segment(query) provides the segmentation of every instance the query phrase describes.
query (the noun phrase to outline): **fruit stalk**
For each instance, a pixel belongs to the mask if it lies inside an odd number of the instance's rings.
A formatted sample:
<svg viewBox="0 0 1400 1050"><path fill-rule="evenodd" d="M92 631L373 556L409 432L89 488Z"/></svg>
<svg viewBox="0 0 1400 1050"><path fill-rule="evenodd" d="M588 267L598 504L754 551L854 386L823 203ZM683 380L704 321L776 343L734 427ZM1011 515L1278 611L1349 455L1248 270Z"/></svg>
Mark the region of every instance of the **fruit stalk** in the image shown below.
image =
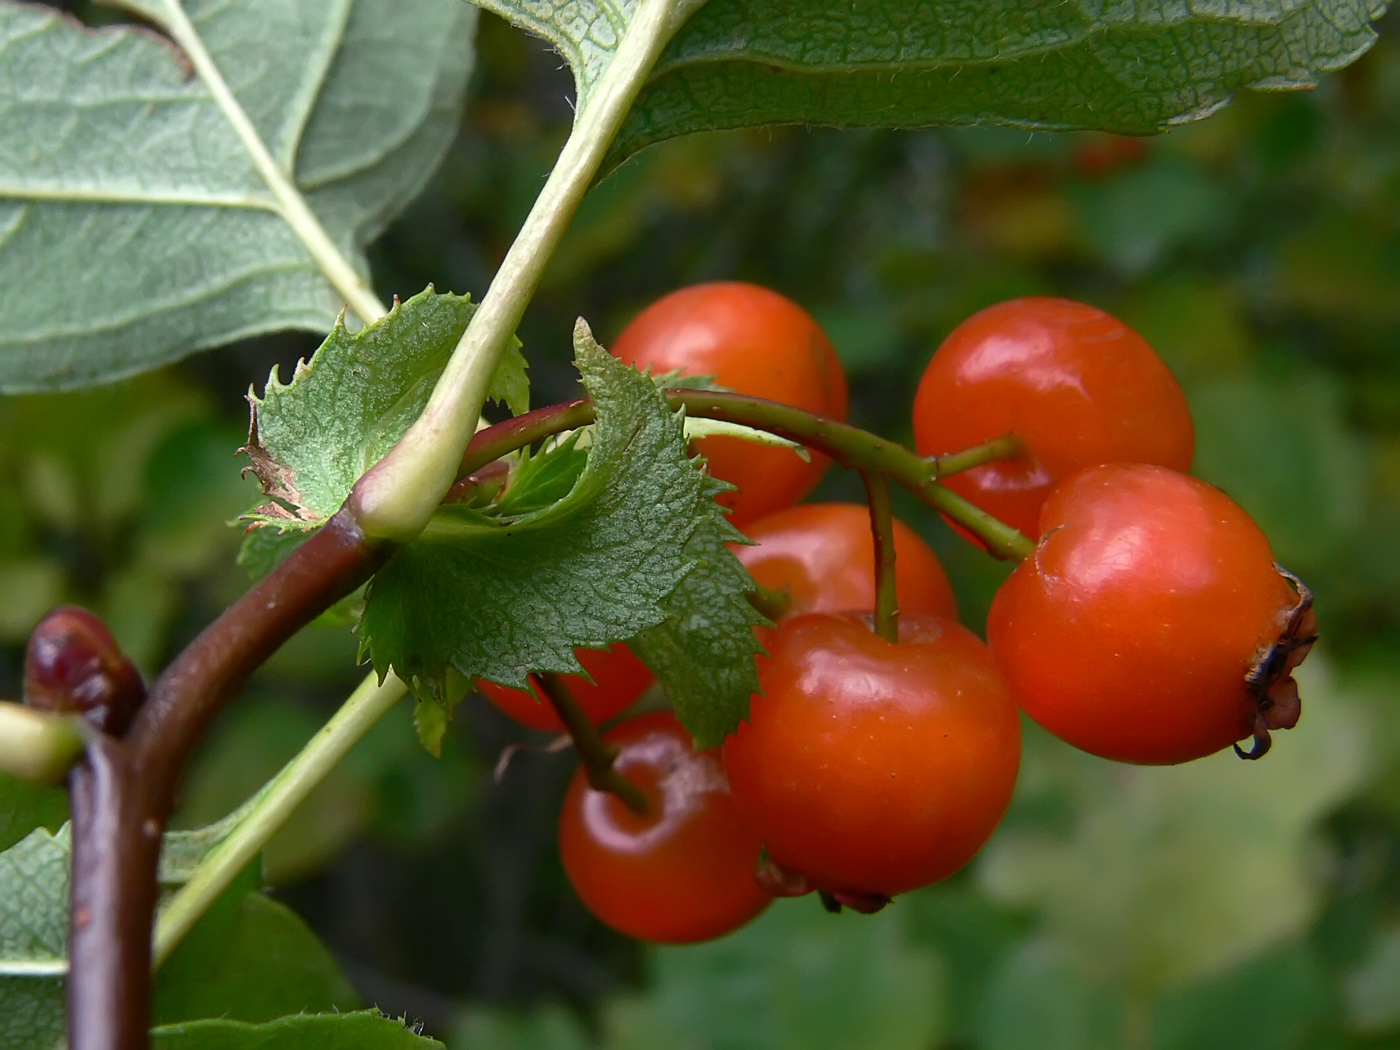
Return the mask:
<svg viewBox="0 0 1400 1050"><path fill-rule="evenodd" d="M899 615L895 566L896 558L889 482L881 476L861 472L869 503L874 551L876 586L875 621L875 633L889 643L899 644Z"/></svg>
<svg viewBox="0 0 1400 1050"><path fill-rule="evenodd" d="M604 741L596 726L591 722L560 676L554 673L543 673L538 676L541 690L561 720L578 753L589 785L595 790L608 792L616 796L637 814L645 814L649 806L644 791L614 768L618 750Z"/></svg>

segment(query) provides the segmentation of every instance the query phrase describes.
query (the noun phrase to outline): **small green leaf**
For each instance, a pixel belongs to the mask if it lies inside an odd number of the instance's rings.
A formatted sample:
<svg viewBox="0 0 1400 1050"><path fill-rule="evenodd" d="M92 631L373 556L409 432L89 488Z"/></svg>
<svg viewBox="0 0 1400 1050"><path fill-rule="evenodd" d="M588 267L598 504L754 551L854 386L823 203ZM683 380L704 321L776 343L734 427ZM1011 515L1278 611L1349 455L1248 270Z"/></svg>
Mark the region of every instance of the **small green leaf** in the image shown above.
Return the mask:
<svg viewBox="0 0 1400 1050"><path fill-rule="evenodd" d="M476 308L467 296L435 292L431 287L395 307L384 318L352 335L340 321L309 362L299 364L290 383L282 383L275 368L261 398L249 394L253 418L246 452L269 500L244 517L252 523L238 560L256 576L263 575L304 539L304 533L324 523L339 508L360 475L391 449L419 414ZM517 343L505 356L489 388L488 396L504 402L516 413L529 409L525 361Z"/></svg>
<svg viewBox="0 0 1400 1050"><path fill-rule="evenodd" d="M746 598L755 588L754 580L725 544L745 540L712 498L731 486L706 477L707 517L693 534L685 550L696 566L664 602L666 620L629 641L629 645L658 678L680 719L701 749L717 748L748 714L750 697L759 690L754 656L761 651L752 627L766 622Z"/></svg>
<svg viewBox="0 0 1400 1050"><path fill-rule="evenodd" d="M665 620L665 601L693 566L686 547L706 513L703 475L688 461L682 424L653 383L600 348L581 321L575 336L577 363L598 412L586 465L566 497L546 509L503 521L479 509L451 505L441 508L419 538L398 551L371 582L361 625L363 644L381 676L393 669L421 698L443 696L449 668L470 680L481 678L523 688L531 671L579 672L575 647L599 647L631 637Z"/></svg>
<svg viewBox="0 0 1400 1050"><path fill-rule="evenodd" d="M383 319L352 335L340 320L309 362L299 363L290 382L282 383L275 366L261 398L250 394L252 421L246 451L270 501L249 516L251 520L281 522L305 530L323 523L337 511L357 479L389 450L418 415L476 308L467 296L436 293L431 287L395 307Z"/></svg>
<svg viewBox="0 0 1400 1050"><path fill-rule="evenodd" d="M339 0L247 0L231 6L202 0L126 0L121 4L169 34L186 21L230 91L215 93L175 45L146 26L106 26L96 31L49 7L4 0L0 5L0 186L0 390L51 389L105 381L155 367L198 349L281 328L328 331L346 297L334 288L235 129L234 117L243 116L291 192L305 202L345 263L364 272L364 248L425 184L455 136L474 55L475 12L457 0Z"/></svg>
<svg viewBox="0 0 1400 1050"><path fill-rule="evenodd" d="M355 1013L298 1015L256 1025L229 1020L203 1020L159 1027L151 1031L152 1050L442 1050L443 1044L420 1034L403 1021L386 1018L373 1010Z"/></svg>
<svg viewBox="0 0 1400 1050"><path fill-rule="evenodd" d="M503 491L493 507L494 512L502 518L523 516L546 508L565 498L577 483L587 462L587 452L577 446L581 432L577 432L558 445L532 456L526 449L512 470L508 487Z"/></svg>

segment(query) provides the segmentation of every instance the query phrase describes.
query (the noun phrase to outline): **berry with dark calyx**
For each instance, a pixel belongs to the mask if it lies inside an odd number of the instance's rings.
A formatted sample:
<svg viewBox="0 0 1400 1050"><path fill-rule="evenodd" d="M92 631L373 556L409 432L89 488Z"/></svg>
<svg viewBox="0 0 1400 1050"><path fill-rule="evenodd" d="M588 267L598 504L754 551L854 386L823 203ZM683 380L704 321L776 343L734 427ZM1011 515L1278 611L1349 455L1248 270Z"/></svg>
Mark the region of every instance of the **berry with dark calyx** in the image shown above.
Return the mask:
<svg viewBox="0 0 1400 1050"><path fill-rule="evenodd" d="M577 674L560 676L562 682L595 726L616 717L635 703L652 683L654 677L644 663L625 645L618 643L607 649L576 649L576 656L591 679ZM538 681L531 675L531 692L515 689L482 680L476 682L477 690L500 711L525 726L547 732L564 733L565 727L542 692Z"/></svg>
<svg viewBox="0 0 1400 1050"><path fill-rule="evenodd" d="M743 529L756 545L733 545L732 549L760 586L787 595L790 603L786 614L875 609L875 559L869 509L861 503L798 504L760 519ZM893 521L898 596L902 613L924 613L956 619L958 611L950 583L936 555L918 535L897 519Z"/></svg>
<svg viewBox="0 0 1400 1050"><path fill-rule="evenodd" d="M623 722L606 734L605 741L619 749L613 768L642 789L648 804L644 813L635 813L617 796L590 788L582 770L577 772L567 791L560 822L560 849L565 870L581 899L597 917L617 930L640 939L665 943L692 943L722 936L754 918L771 900L754 879L761 848L758 839L739 818L717 753L695 751L688 735L670 712L654 712Z"/></svg>
<svg viewBox="0 0 1400 1050"><path fill-rule="evenodd" d="M663 297L644 309L619 335L610 349L621 360L659 376L672 371L693 376L712 376L718 384L741 393L772 400L843 420L848 414L848 393L843 369L833 347L815 320L797 304L770 289L741 282L716 282L687 287ZM718 502L731 509L734 524L742 524L792 504L810 492L824 473L829 461L816 453L805 459L792 449L761 445L734 437L717 435L699 439L695 444L713 476L736 485L738 490L720 495Z"/></svg>
<svg viewBox="0 0 1400 1050"><path fill-rule="evenodd" d="M122 652L107 627L91 612L76 606L58 607L39 622L30 637L26 655L23 689L25 703L37 709L66 713L79 713L104 732L118 736L125 731L145 697L145 688L138 671Z"/></svg>
<svg viewBox="0 0 1400 1050"><path fill-rule="evenodd" d="M1061 739L1101 757L1143 764L1171 764L1203 757L1252 737L1251 758L1268 750L1271 730L1296 724L1300 706L1291 674L1317 636L1310 595L1296 578L1277 569L1267 538L1249 516L1220 490L1179 472L1146 464L1116 464L1087 469L1061 482L1041 512L1042 536L1034 553L1011 574L993 599L988 626L989 642L1018 702L1028 715Z"/></svg>
<svg viewBox="0 0 1400 1050"><path fill-rule="evenodd" d="M949 620L917 614L900 617L898 645L876 636L866 616L806 614L783 621L766 639L769 654L758 661L762 693L752 696L750 718L723 744L724 763L740 812L762 841L773 868L769 881L799 887L798 875L839 904L871 911L887 898L946 878L967 863L990 837L1010 801L1020 760L1020 722L1008 689L986 646L968 630Z"/></svg>
<svg viewBox="0 0 1400 1050"><path fill-rule="evenodd" d="M946 486L1034 539L1041 507L1055 483L1082 468L1113 462L1153 463L1185 472L1191 466L1195 433L1185 397L1168 368L1140 335L1114 317L1090 305L1059 298L1035 297L1001 302L968 318L949 335L929 362L916 393L913 417L916 449L923 456L947 455L1012 432L1023 441L1021 456L990 462L944 479Z"/></svg>

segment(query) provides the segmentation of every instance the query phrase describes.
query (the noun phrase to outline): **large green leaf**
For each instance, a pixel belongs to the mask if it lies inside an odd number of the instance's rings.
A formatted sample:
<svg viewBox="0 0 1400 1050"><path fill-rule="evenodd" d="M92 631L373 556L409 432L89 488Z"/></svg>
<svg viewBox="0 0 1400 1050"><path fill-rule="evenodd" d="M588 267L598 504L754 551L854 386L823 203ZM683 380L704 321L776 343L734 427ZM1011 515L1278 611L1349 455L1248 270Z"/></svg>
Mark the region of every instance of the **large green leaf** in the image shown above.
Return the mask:
<svg viewBox="0 0 1400 1050"><path fill-rule="evenodd" d="M147 369L200 348L276 328L330 329L342 303L234 131L230 115L244 115L291 188L305 200L343 257L363 273L363 247L422 187L452 140L472 62L473 11L457 0L251 0L233 5L209 0L127 0L125 5L164 30L187 17L231 94L223 102L170 43L145 29L115 27L92 31L52 9L5 0L0 5L0 390L49 389L101 381Z"/></svg>
<svg viewBox="0 0 1400 1050"><path fill-rule="evenodd" d="M1310 88L1319 73L1344 67L1375 39L1369 22L1385 9L1381 0L1218 0L1191 4L1162 0L1138 4L1100 0L1029 4L1021 0L827 0L796 4L779 0L709 0L682 28L655 66L613 148L614 162L660 140L689 132L777 123L894 127L1000 122L1038 128L1093 128L1143 134L1211 113L1241 88ZM582 110L637 7L636 0L476 0L480 5L551 41L574 70Z"/></svg>
<svg viewBox="0 0 1400 1050"><path fill-rule="evenodd" d="M355 1013L296 1015L257 1025L230 1020L205 1020L153 1028L151 1041L154 1050L435 1050L442 1050L442 1043L421 1035L402 1021L383 1017L373 1010Z"/></svg>
<svg viewBox="0 0 1400 1050"><path fill-rule="evenodd" d="M70 849L67 825L55 835L39 828L0 855L0 1046L8 1050L52 1050L63 1032L63 975L66 971L68 869Z"/></svg>

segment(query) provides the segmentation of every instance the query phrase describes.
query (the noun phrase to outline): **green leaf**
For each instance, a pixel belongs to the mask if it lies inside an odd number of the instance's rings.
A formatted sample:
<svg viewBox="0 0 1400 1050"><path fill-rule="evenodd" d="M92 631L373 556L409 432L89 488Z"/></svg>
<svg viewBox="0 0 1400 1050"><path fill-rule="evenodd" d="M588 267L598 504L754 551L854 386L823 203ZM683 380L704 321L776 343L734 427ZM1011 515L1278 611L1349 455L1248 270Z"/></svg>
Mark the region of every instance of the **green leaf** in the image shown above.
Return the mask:
<svg viewBox="0 0 1400 1050"><path fill-rule="evenodd" d="M478 677L522 688L533 671L579 672L574 647L600 647L633 636L661 622L667 615L664 603L693 566L686 546L705 517L704 477L688 460L682 423L650 381L600 348L581 321L575 336L577 364L598 412L586 464L568 496L546 509L505 521L461 504L441 507L419 538L398 551L370 583L361 628L363 644L381 676L392 669L423 698L443 695L449 668L469 681Z"/></svg>
<svg viewBox="0 0 1400 1050"><path fill-rule="evenodd" d="M517 517L544 509L565 498L577 483L587 462L587 452L577 446L581 432L575 432L558 445L534 456L525 449L511 472L509 484L496 501L494 511L501 517Z"/></svg>
<svg viewBox="0 0 1400 1050"><path fill-rule="evenodd" d="M68 819L68 805L66 789L60 786L41 786L22 781L0 772L0 851L5 851L39 827L55 832Z"/></svg>
<svg viewBox="0 0 1400 1050"><path fill-rule="evenodd" d="M206 915L158 973L153 1009L155 1025L213 1017L258 1023L297 1013L322 1013L360 1007L359 997L325 946L294 912L257 891L250 893L239 887L227 916Z"/></svg>
<svg viewBox="0 0 1400 1050"><path fill-rule="evenodd" d="M40 828L0 855L0 1046L19 1050L52 1050L64 1030L64 1000L62 975L66 972L67 899L70 845L67 825L54 834Z"/></svg>
<svg viewBox="0 0 1400 1050"><path fill-rule="evenodd" d="M614 163L655 142L690 132L779 123L889 127L998 122L1033 128L1093 128L1143 134L1210 114L1241 88L1290 89L1314 87L1317 74L1345 67L1368 48L1376 37L1369 22L1385 9L1380 0L1324 0L1303 4L1281 0L1139 5L1088 0L1077 3L1028 5L1018 0L827 0L799 5L778 0L710 0L683 25L658 62L612 148ZM617 47L637 4L548 0L476 0L484 7L550 41L574 71L581 112Z"/></svg>
<svg viewBox="0 0 1400 1050"><path fill-rule="evenodd" d="M383 319L352 335L340 319L309 362L299 362L291 381L283 384L275 366L261 397L249 396L252 413L247 454L270 502L248 515L252 521L270 521L308 530L323 523L338 510L357 479L389 451L420 412L447 360L476 308L467 296L436 294L431 287L395 307Z"/></svg>
<svg viewBox="0 0 1400 1050"><path fill-rule="evenodd" d="M246 452L269 500L244 517L254 526L245 538L239 561L257 576L266 573L304 538L303 533L321 525L339 509L358 477L389 451L419 414L476 308L467 296L436 293L431 287L395 307L384 318L352 335L340 320L308 363L299 363L291 382L282 383L275 367L261 398L249 394L253 417ZM493 379L487 396L505 402L517 413L529 409L524 359L517 344L506 354Z"/></svg>
<svg viewBox="0 0 1400 1050"><path fill-rule="evenodd" d="M646 993L616 1002L604 1016L605 1050L650 1050L667 1046L721 1050L850 1050L857 1047L884 1050L923 1050L939 1044L944 1022L943 969L936 955L908 943L898 905L874 916L827 915L813 898L778 902L752 924L721 940L700 945L655 949L653 982Z"/></svg>
<svg viewBox="0 0 1400 1050"><path fill-rule="evenodd" d="M731 525L713 497L731 486L706 477L707 516L686 545L686 554L696 565L664 603L665 621L629 640L629 645L658 678L683 724L701 749L715 748L748 716L750 697L760 690L754 657L761 651L752 627L767 622L749 602L746 596L756 588L753 579L725 544L744 541L743 535Z"/></svg>
<svg viewBox="0 0 1400 1050"><path fill-rule="evenodd" d="M151 1032L152 1050L434 1050L441 1050L443 1044L423 1036L400 1020L387 1019L373 1010L354 1013L289 1016L263 1024L253 1025L230 1020L204 1020L155 1028Z"/></svg>
<svg viewBox="0 0 1400 1050"><path fill-rule="evenodd" d="M208 0L126 0L125 5L173 36L185 20L232 94L228 110L172 44L141 26L91 30L50 8L5 0L0 8L0 310L0 391L51 389L111 380L235 339L282 328L328 331L347 295L334 289L235 131L230 117L244 116L293 197L304 200L342 258L362 274L367 268L362 248L420 191L454 137L473 58L474 12L457 0L425 0L405 6L394 0L252 0L232 6Z"/></svg>

